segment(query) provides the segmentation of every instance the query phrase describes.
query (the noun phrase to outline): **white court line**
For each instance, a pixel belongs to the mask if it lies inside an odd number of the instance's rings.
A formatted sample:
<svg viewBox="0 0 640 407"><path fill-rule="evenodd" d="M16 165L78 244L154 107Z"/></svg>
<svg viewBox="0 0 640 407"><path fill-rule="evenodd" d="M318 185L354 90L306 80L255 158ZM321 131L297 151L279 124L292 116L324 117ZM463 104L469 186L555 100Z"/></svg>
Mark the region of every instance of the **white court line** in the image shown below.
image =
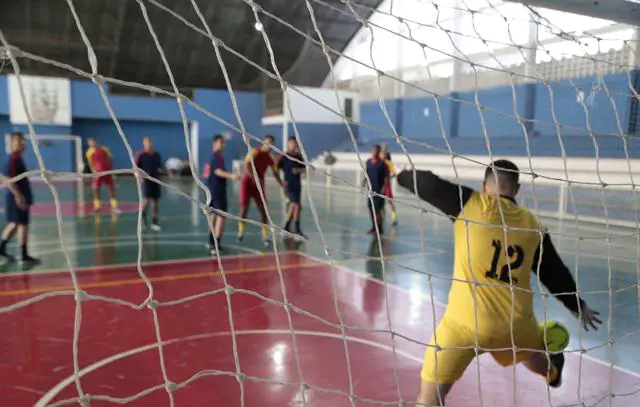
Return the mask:
<svg viewBox="0 0 640 407"><path fill-rule="evenodd" d="M85 367L78 372L78 379L100 368L124 358L158 348L159 344L157 342L113 355ZM316 331L296 330L294 334L302 336L312 336L343 340L344 339L390 352L394 351L391 347L378 342L351 336L344 336L332 333ZM75 378L72 374L54 386L41 397L34 405L34 407L45 407L64 389L74 382ZM221 336L229 336L230 332L221 332L201 334L167 340L162 342L162 346L172 345L171 344L204 339ZM291 331L287 329L267 329L263 330L236 330L235 335L290 335ZM402 351L396 350L396 353L414 362L420 363L423 359Z"/></svg>
<svg viewBox="0 0 640 407"><path fill-rule="evenodd" d="M418 295L431 302L436 306L446 310L447 304L441 302L420 291L414 292L391 283L380 280L351 269L343 265L337 264L336 268L366 280L375 282L385 287L389 287L403 293L414 295ZM630 375L635 377L640 378L640 373L636 372L630 370L586 354L582 354L582 357L588 359L597 363L616 370L622 373ZM318 262L323 262L329 266L329 260L319 258L305 253L299 252L299 255ZM338 260L334 263L340 263ZM571 352L570 355L575 355Z"/></svg>
<svg viewBox="0 0 640 407"><path fill-rule="evenodd" d="M75 268L75 272L86 272L100 270L116 270L137 267L139 263L142 267L173 264L180 265L210 261L215 261L217 257L207 256L209 257L201 257L182 259L164 260L139 262L130 262L111 265L100 265ZM0 274L0 279L4 278L8 278L25 275L28 276L34 275L65 274L69 272L69 268L59 268L61 269L40 270L24 272L10 272ZM218 256L223 260L228 260L236 258L246 258L266 256L274 256L273 252L262 252L254 253L250 252L245 254L227 255ZM277 254L287 254L298 253L294 251L281 251ZM248 251L252 249L243 248L233 245L239 249Z"/></svg>

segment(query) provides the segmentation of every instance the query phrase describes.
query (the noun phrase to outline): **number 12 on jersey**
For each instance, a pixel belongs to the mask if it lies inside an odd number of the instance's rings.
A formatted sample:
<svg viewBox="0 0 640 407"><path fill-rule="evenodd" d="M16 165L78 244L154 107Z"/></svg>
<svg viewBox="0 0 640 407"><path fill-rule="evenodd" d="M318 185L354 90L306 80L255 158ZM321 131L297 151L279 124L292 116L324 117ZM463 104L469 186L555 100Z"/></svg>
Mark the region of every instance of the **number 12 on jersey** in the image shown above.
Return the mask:
<svg viewBox="0 0 640 407"><path fill-rule="evenodd" d="M511 245L507 247L506 255L508 263L503 265L498 275L498 267L501 262L501 257L505 255L505 251L502 247L502 242L498 240L493 240L492 244L494 251L490 270L485 272L485 277L497 280L506 283L517 284L517 278L510 275L510 270L512 273L522 266L524 259L524 251L522 247L518 245Z"/></svg>

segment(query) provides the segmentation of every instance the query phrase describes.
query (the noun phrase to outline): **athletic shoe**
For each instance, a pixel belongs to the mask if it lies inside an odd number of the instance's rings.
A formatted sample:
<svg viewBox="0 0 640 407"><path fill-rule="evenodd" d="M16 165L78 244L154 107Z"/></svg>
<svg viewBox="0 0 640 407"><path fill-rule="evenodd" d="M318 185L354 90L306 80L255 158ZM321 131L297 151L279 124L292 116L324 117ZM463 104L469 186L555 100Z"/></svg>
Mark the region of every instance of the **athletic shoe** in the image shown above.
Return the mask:
<svg viewBox="0 0 640 407"><path fill-rule="evenodd" d="M152 223L150 227L152 229L150 230L157 231L155 232L160 231L162 230L161 226L155 223L153 225Z"/></svg>
<svg viewBox="0 0 640 407"><path fill-rule="evenodd" d="M392 222L391 225L392 226L394 227L398 225L398 221L396 220Z"/></svg>
<svg viewBox="0 0 640 407"><path fill-rule="evenodd" d="M242 234L238 234L236 238L237 243L241 243L243 241L244 237L244 235Z"/></svg>
<svg viewBox="0 0 640 407"><path fill-rule="evenodd" d="M267 248L271 247L272 243L270 239L269 240L268 238L263 240L263 245L264 243L265 248Z"/></svg>
<svg viewBox="0 0 640 407"><path fill-rule="evenodd" d="M550 359L552 364L557 370L558 374L555 380L549 382L549 386L554 388L558 388L562 383L562 375L565 359L563 352L558 354L554 354L550 355Z"/></svg>
<svg viewBox="0 0 640 407"><path fill-rule="evenodd" d="M118 215L122 213L122 210L121 209L117 207L118 208L112 208L111 212L114 214Z"/></svg>
<svg viewBox="0 0 640 407"><path fill-rule="evenodd" d="M27 256L22 256L18 257L18 262L23 263L36 263L36 264L41 262L40 260L29 255L25 255Z"/></svg>

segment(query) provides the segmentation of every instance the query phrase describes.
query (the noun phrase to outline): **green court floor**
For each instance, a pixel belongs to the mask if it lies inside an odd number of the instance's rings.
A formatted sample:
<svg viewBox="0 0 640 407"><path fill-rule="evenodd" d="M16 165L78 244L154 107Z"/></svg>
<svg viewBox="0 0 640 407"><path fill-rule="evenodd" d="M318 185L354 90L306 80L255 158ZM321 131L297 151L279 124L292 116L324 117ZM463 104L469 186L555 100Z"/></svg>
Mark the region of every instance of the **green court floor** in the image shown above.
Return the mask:
<svg viewBox="0 0 640 407"><path fill-rule="evenodd" d="M438 302L446 303L452 268L452 228L449 219L399 204L399 226L386 231L385 237L379 241L364 233L369 227L365 197L351 191L343 191L314 185L311 189L311 202L304 191L302 228L310 240L303 242L286 239L276 230L275 246L267 249L261 243L259 225L247 224L245 241L240 245L235 242L236 222L229 221L223 243L226 255L293 250L299 250L311 255L387 281L420 295L428 295ZM140 254L143 262L207 257L207 225L205 217L198 204L180 195L177 191L204 203L204 196L190 180L170 181L171 189L164 189L161 204L161 232L138 231L138 212L126 213L116 217L106 214L99 216L65 215L62 220L60 232L55 214L35 216L31 231L31 252L43 260L43 264L27 269L12 263L3 267L3 273L34 273L54 269L69 269L68 260L74 268L135 262ZM640 373L640 358L627 355L637 355L640 348L639 305L638 237L636 230L545 219L560 253L577 278L579 288L591 306L603 313L606 322L597 333L580 333L576 323L557 301L536 297L537 316L559 320L567 324L574 334L570 347L588 349L587 354L609 363L613 363ZM66 202L90 202L89 187L70 183L59 185L60 198ZM282 225L284 211L283 198L274 184L268 184L269 212L275 225ZM121 178L118 182L118 196L121 202L138 204L138 192L133 179ZM41 203L53 202L51 193L45 185L36 185L36 200ZM237 213L237 199L230 197L230 213ZM257 220L257 212L254 208L249 215ZM312 208L319 221L315 223Z"/></svg>

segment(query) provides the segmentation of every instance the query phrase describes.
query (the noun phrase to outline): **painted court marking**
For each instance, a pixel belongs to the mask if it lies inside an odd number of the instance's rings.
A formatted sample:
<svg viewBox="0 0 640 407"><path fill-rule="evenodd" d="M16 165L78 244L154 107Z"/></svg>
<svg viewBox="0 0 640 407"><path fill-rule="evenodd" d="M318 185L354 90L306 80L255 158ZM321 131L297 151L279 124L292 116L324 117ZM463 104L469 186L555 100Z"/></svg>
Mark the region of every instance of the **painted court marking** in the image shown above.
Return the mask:
<svg viewBox="0 0 640 407"><path fill-rule="evenodd" d="M153 283L167 282L185 280L224 275L246 274L259 272L274 271L274 264L269 266L255 267L217 271L211 271L185 274L158 276L159 277L147 276L147 280ZM50 286L17 290L12 290L0 291L0 297L35 294L48 292L63 291L73 291L74 287L71 283L66 285ZM146 285L145 281L138 277L138 278L116 280L112 281L105 281L90 283L79 283L77 288L85 290L92 288L114 287L134 285ZM290 265L284 264L279 267L283 270L302 269L325 266L325 263L313 261L308 264L296 264ZM211 264L217 266L217 262Z"/></svg>
<svg viewBox="0 0 640 407"><path fill-rule="evenodd" d="M106 358L85 367L78 372L78 379L100 368L119 360L160 347L158 342L132 349ZM296 330L295 334L301 336L312 336L343 340L361 344L393 353L393 348L378 342L361 338L325 332L300 330ZM44 396L34 404L34 407L44 407L50 403L60 392L74 382L75 378L71 375L63 380L46 392ZM178 343L206 339L214 337L231 335L229 331L201 334L174 339L160 342L162 346ZM236 330L235 335L291 335L291 330L285 329L267 329L263 330ZM408 359L415 362L419 363L423 360L407 352L395 349L395 353Z"/></svg>
<svg viewBox="0 0 640 407"><path fill-rule="evenodd" d="M155 349L160 345L157 343L153 343L110 356L92 364L80 370L78 377L82 377L106 365L133 355ZM64 389L74 382L74 375L66 378L46 392L44 396L34 405L37 407L44 407L49 403ZM416 293L393 284L376 279L339 264L334 264L334 268L366 280L406 293L416 294ZM305 253L297 252L285 252L289 253L296 253L296 255L310 260L311 264L282 265L282 270L296 267L300 269L323 266L330 270L331 266L328 261ZM228 332L215 332L179 338L161 342L162 347L175 343L196 340L231 334ZM392 352L392 347L378 342L360 338L347 336L343 339L387 351ZM282 334L291 334L289 329L276 330L268 329L266 330L249 330L235 331L239 335ZM628 370L602 361L586 355L581 356L595 362L612 368L629 375L640 378L640 374ZM342 335L325 332L311 331L295 331L296 335L311 335L343 340ZM227 271L230 274L239 274L245 272L254 272L272 270L274 266L249 268L244 270ZM396 349L396 353L417 363L421 362L422 358L400 350ZM440 308L446 307L446 305L421 292L418 294ZM173 261L150 262L151 264L188 263L200 261L204 259L190 259L186 261ZM205 275L217 275L221 272L205 272L188 275L184 278L195 278ZM261 254L257 255L249 255L229 256L229 258L240 257L252 257L267 256L271 254ZM171 281L171 279L180 279L181 276L167 276L161 281ZM121 264L117 268L137 266L137 263ZM156 390L164 388L160 383Z"/></svg>
<svg viewBox="0 0 640 407"><path fill-rule="evenodd" d="M139 264L142 267L162 265L181 264L186 264L202 262L209 260L213 262L217 261L218 257L222 260L231 260L237 258L246 258L268 256L275 255L272 253L250 252L246 254L223 255L215 257L210 256L180 259L136 262L129 262L110 265L103 265L80 267L73 269L77 273L106 270L116 270L130 268L137 268ZM0 279L4 278L8 278L25 275L69 274L69 268L60 268L58 269L51 269L23 272L10 272L0 274ZM293 251L280 251L277 255L287 255L299 252ZM245 249L238 246L234 246L240 249Z"/></svg>

